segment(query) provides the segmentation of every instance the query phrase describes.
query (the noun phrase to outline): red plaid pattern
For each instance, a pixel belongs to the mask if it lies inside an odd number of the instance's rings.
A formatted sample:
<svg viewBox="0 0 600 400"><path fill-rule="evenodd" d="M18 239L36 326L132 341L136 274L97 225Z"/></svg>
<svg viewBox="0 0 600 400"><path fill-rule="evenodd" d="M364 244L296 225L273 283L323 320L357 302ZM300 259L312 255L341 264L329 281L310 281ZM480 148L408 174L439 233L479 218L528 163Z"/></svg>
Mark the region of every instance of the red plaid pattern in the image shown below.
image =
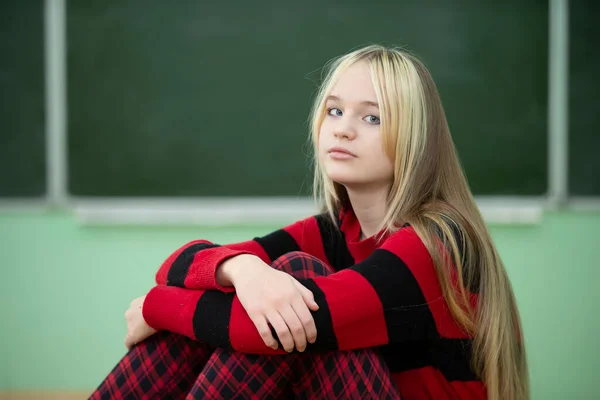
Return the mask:
<svg viewBox="0 0 600 400"><path fill-rule="evenodd" d="M214 349L183 336L167 332L159 332L130 350L99 387L90 398L97 399L274 399L295 397L301 399L401 399L385 363L377 351L368 349L346 352L339 351L323 353L296 353L279 356L244 354L226 349ZM301 252L291 252L275 260L272 267L286 272L297 278L305 279L328 275L333 272L331 268L316 258Z"/></svg>
<svg viewBox="0 0 600 400"><path fill-rule="evenodd" d="M317 354L303 353L278 356L246 355L218 348L212 355L186 399L213 399L218 400L241 399L354 399L358 400L371 399L401 399L385 363L378 353L372 350L362 350L346 352L332 352Z"/></svg>
<svg viewBox="0 0 600 400"><path fill-rule="evenodd" d="M287 356L270 356L243 354L218 348L210 358L204 369L200 374L186 399L268 399L289 398L289 382L291 368ZM286 392L288 396L284 396Z"/></svg>
<svg viewBox="0 0 600 400"><path fill-rule="evenodd" d="M362 349L345 352L330 352L316 356L309 353L299 355L296 363L294 364L290 381L296 399L354 399L358 400L371 399L401 399L398 389L393 381L389 370L385 362L378 352L372 349Z"/></svg>
<svg viewBox="0 0 600 400"><path fill-rule="evenodd" d="M206 345L181 335L165 331L160 331L133 347L120 361L90 397L92 400L166 399L183 399L192 387L198 375L202 370L214 350Z"/></svg>

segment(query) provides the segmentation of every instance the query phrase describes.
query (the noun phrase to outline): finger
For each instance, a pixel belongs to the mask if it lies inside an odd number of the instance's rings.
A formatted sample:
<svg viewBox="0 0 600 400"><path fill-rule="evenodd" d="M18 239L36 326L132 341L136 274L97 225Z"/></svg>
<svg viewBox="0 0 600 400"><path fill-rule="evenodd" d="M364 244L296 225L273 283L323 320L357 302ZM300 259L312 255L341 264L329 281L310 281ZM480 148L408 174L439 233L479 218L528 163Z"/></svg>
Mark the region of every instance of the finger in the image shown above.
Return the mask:
<svg viewBox="0 0 600 400"><path fill-rule="evenodd" d="M281 315L276 311L271 311L267 316L267 320L273 327L277 335L277 336L285 351L289 352L293 351L294 347L294 341L289 329L287 325Z"/></svg>
<svg viewBox="0 0 600 400"><path fill-rule="evenodd" d="M312 316L305 303L299 301L292 304L292 307L298 318L303 327L306 336L306 340L311 343L313 343L316 341L317 331L313 316Z"/></svg>
<svg viewBox="0 0 600 400"><path fill-rule="evenodd" d="M314 299L314 294L308 289L303 285L301 283L294 279L294 283L300 292L304 301L309 308L314 311L316 311L320 308Z"/></svg>
<svg viewBox="0 0 600 400"><path fill-rule="evenodd" d="M132 346L132 342L130 336L128 336L130 335L126 336L125 341L126 342L124 342L127 349L130 350Z"/></svg>
<svg viewBox="0 0 600 400"><path fill-rule="evenodd" d="M281 310L279 312L289 329L292 335L293 340L295 344L296 349L301 352L305 350L306 346L306 334L304 330L303 326L292 306L288 305ZM301 301L300 299L297 301Z"/></svg>
<svg viewBox="0 0 600 400"><path fill-rule="evenodd" d="M270 329L266 320L264 316L260 315L251 319L258 331L265 345L274 349L278 349L278 344L272 335Z"/></svg>

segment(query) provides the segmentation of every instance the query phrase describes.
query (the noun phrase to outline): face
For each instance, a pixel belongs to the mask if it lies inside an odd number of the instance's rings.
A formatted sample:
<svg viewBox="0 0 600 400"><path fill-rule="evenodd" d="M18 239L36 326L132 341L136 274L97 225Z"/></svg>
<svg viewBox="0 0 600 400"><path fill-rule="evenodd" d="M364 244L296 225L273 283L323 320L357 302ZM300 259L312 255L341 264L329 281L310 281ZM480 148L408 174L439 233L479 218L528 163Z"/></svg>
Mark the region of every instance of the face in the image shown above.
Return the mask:
<svg viewBox="0 0 600 400"><path fill-rule="evenodd" d="M390 186L393 179L393 165L383 150L382 137L380 126L380 114L368 64L364 62L358 62L345 70L341 75L326 100L326 115L320 130L318 145L318 155L322 166L330 179L345 186L349 189L371 188L375 186Z"/></svg>

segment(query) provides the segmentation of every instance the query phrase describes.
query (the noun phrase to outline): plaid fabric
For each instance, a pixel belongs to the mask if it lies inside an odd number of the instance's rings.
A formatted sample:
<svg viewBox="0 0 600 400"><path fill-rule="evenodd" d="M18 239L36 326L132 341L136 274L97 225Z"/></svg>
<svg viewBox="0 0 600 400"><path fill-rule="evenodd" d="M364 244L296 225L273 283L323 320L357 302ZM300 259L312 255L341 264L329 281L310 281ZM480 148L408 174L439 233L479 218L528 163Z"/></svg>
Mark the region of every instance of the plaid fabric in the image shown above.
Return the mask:
<svg viewBox="0 0 600 400"><path fill-rule="evenodd" d="M385 363L378 353L372 350L362 350L346 352L329 352L316 355L308 353L276 356L246 355L218 348L210 358L207 364L199 376L186 399L213 399L217 400L240 399L354 399L358 400L371 399L401 399Z"/></svg>
<svg viewBox="0 0 600 400"><path fill-rule="evenodd" d="M271 265L274 268L287 273L298 279L307 279L314 278L318 276L326 276L335 272L332 268L327 265L317 258L302 252L296 251L285 254L274 261Z"/></svg>
<svg viewBox="0 0 600 400"><path fill-rule="evenodd" d="M90 397L95 400L163 399L184 399L214 350L206 345L181 335L165 331L160 331L133 347L118 363Z"/></svg>
<svg viewBox="0 0 600 400"><path fill-rule="evenodd" d="M373 349L361 349L347 352L337 351L316 355L308 353L298 355L292 369L292 374L289 379L296 399L354 399L358 400L373 399L402 399L392 378L389 370L381 355Z"/></svg>
<svg viewBox="0 0 600 400"><path fill-rule="evenodd" d="M213 349L208 346L177 334L161 331L131 349L115 367L89 399L130 399L278 399L282 398L317 399L400 399L386 364L375 350L369 349L348 352L300 353L278 356L243 354L227 349ZM272 267L288 273L297 278L305 279L329 275L334 271L315 257L299 252L291 252L275 260Z"/></svg>
<svg viewBox="0 0 600 400"><path fill-rule="evenodd" d="M194 385L186 398L187 400L194 399L267 399L290 398L288 381L291 369L287 356L267 356L243 354L223 349L217 349L210 358L205 367L199 375Z"/></svg>

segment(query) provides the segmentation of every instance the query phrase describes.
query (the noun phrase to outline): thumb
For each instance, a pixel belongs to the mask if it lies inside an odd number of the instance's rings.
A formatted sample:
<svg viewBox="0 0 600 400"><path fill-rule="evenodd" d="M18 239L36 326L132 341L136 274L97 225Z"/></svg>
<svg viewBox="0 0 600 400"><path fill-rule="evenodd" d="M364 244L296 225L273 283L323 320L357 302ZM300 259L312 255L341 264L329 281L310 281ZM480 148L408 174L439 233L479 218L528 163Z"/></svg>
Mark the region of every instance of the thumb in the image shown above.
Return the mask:
<svg viewBox="0 0 600 400"><path fill-rule="evenodd" d="M300 283L294 279L295 284L299 290L302 296L304 301L309 308L310 309L314 311L316 311L320 308L314 299L314 296L312 292Z"/></svg>

